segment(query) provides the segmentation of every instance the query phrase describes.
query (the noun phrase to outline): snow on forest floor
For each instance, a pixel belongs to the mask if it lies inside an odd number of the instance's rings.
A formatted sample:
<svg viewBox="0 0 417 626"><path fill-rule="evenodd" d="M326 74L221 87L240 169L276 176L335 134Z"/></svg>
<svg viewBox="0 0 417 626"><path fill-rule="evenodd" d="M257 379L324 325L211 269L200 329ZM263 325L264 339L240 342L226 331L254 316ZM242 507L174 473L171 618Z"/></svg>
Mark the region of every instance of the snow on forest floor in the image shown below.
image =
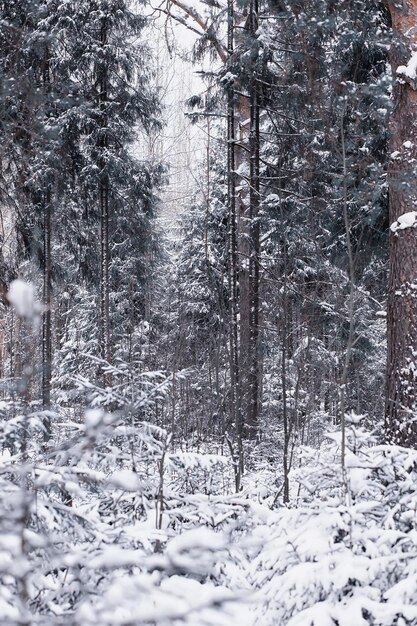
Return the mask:
<svg viewBox="0 0 417 626"><path fill-rule="evenodd" d="M145 423L128 426L123 417L90 411L84 424L67 424L53 461L43 457L16 470L13 454L1 458L0 611L2 624L60 624L116 626L141 624L206 626L251 625L326 626L401 626L417 623L417 451L397 447L376 445L370 434L353 424L349 429L345 472L341 471L338 433L329 435L320 450L300 449L291 478L291 503L286 507L277 499L273 473L267 466L247 473L242 493L233 494L231 460L222 455L171 451L165 431ZM3 437L19 426L19 417L3 425ZM33 415L29 427L35 431L39 426Z"/></svg>

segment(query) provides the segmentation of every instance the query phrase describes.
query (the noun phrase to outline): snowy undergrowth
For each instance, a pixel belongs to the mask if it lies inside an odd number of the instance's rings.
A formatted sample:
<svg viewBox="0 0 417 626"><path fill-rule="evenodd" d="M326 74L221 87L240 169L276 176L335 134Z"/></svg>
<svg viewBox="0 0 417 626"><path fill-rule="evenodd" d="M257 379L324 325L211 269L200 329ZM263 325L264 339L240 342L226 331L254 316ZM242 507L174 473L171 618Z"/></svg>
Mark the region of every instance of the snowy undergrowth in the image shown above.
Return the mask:
<svg viewBox="0 0 417 626"><path fill-rule="evenodd" d="M66 424L65 438L52 450L38 450L36 445L43 428L42 415L16 417L3 424L2 438L5 450L0 465L0 609L3 624L60 624L114 626L141 624L207 626L227 625L352 626L398 626L417 624L417 544L416 521L417 499L417 452L390 446L379 446L353 420L349 427L345 474L341 471L339 433L330 434L320 450L303 449L297 457L297 467L292 471L292 505L271 507L275 488L266 486L267 468L247 476L243 492L231 493L232 469L228 457L171 450L167 432L143 422L127 423L123 413L109 414L100 409L88 413L84 424ZM22 428L27 438L27 449L22 451L17 442L22 440Z"/></svg>
<svg viewBox="0 0 417 626"><path fill-rule="evenodd" d="M417 535L416 530L417 490L417 455L415 451L397 447L373 445L370 435L353 424L349 430L349 451L346 456L346 475L340 470L339 434L333 434L319 452L312 450L304 450L304 464L293 473L294 497L293 507L271 512L266 521L254 525L250 535L251 551L246 552L246 577L255 593L256 601L253 611L253 622L265 625L284 624L291 626L359 626L371 625L386 626L417 624Z"/></svg>

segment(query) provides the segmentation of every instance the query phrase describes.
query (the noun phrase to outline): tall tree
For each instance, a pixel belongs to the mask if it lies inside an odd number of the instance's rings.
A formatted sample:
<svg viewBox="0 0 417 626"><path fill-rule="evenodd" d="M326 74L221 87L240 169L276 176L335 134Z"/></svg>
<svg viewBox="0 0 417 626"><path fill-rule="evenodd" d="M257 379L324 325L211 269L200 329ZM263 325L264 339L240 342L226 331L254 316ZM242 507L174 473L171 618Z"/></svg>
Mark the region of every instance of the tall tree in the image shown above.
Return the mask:
<svg viewBox="0 0 417 626"><path fill-rule="evenodd" d="M33 0L23 3L7 3L8 7L2 7L2 69L4 90L2 104L4 122L2 130L5 137L10 133L10 138L5 141L2 162L3 181L8 180L10 184L3 192L3 202L10 205L11 198L17 214L17 232L22 256L29 255L38 260L43 273L42 368L41 394L43 407L49 409L52 359L52 265L51 256L52 206L57 196L55 188L57 153L60 143L57 134L56 122L63 105L63 82L50 61L56 51L56 40L51 28L51 3Z"/></svg>
<svg viewBox="0 0 417 626"><path fill-rule="evenodd" d="M260 72L264 66L258 36L258 2L250 0L238 3L234 0L221 4L206 2L211 11L207 17L180 0L172 0L167 10L179 21L186 24L185 15L192 19L201 36L196 45L197 58L209 50L215 52L223 65L220 71L221 81L225 89L222 105L226 104L228 123L227 151L228 157L229 260L230 344L230 380L232 401L231 406L238 438L256 435L261 402L259 381L262 352L259 348L260 341L259 330L259 244L260 228L258 216L260 204L259 169L260 136L259 131L260 99ZM221 23L227 15L227 41L223 43Z"/></svg>
<svg viewBox="0 0 417 626"><path fill-rule="evenodd" d="M241 446L242 430L239 402L239 359L238 328L238 273L237 240L236 195L236 177L235 173L236 153L235 141L236 137L235 97L233 81L229 81L227 88L227 179L228 183L227 190L228 232L228 283L229 305L229 356L231 397L230 404L231 408L230 412L232 420L236 427L239 446ZM234 0L228 0L227 9L227 49L229 58L233 56L235 42L234 15Z"/></svg>
<svg viewBox="0 0 417 626"><path fill-rule="evenodd" d="M65 322L72 323L78 312L65 304L69 298L86 293L85 288L97 294L100 305L94 309L100 331L101 357L111 361L112 349L119 349L118 356L125 356L125 338L144 315L144 303L154 263L153 257L157 246L152 224L157 200L155 192L162 179L161 166L141 153L147 132L158 124L159 101L153 82L150 53L140 36L147 21L135 3L120 1L63 2L58 4L51 0L27 0L0 3L1 17L0 29L1 119L0 190L2 206L7 206L7 220L15 222L16 252L13 271L21 273L43 289L43 317L41 345L38 354L42 357L41 380L33 379L34 389L39 390L45 409L51 405L52 358L55 339L59 349L65 342ZM65 289L65 297L54 303L52 296L55 285ZM82 339L82 323L77 330ZM14 359L17 375L19 361Z"/></svg>
<svg viewBox="0 0 417 626"><path fill-rule="evenodd" d="M146 24L146 18L134 10L133 3L119 0L93 0L77 5L63 5L58 23L65 32L68 46L66 62L79 95L79 103L74 109L73 116L80 157L75 166L75 183L79 205L86 204L83 216L90 216L91 222L99 231L99 255L89 255L85 263L90 284L98 286L99 300L100 353L103 360L110 363L118 341L132 321L136 324L145 307L137 301L143 300L144 284L150 277L154 239L150 226L156 206L155 188L161 183L162 173L160 165L137 156L140 148L133 152L132 145L136 140L141 147L145 144L143 137L152 128L159 125L157 118L159 104L156 92L153 88L151 64L147 62L149 51L140 36ZM91 251L96 246L94 233L82 231L76 235L80 246ZM125 314L118 317L116 330L116 316L123 310ZM127 302L132 306L129 312Z"/></svg>
<svg viewBox="0 0 417 626"><path fill-rule="evenodd" d="M258 0L251 0L249 7L249 14L248 29L251 41L249 53L253 64L251 81L249 88L250 114L249 149L250 171L249 182L250 186L249 217L250 230L249 235L250 246L249 269L249 300L250 314L249 325L250 329L249 346L249 355L250 355L248 384L250 396L247 403L247 415L246 422L250 434L255 434L258 426L258 418L260 410L260 363L261 359L260 340L260 215L261 200L260 179L260 121L262 64L259 68L260 47L257 38L259 22L259 7Z"/></svg>
<svg viewBox="0 0 417 626"><path fill-rule="evenodd" d="M386 402L386 431L388 440L404 445L417 445L417 424L416 420L417 402L417 303L415 275L417 264L417 248L414 229L417 205L416 166L417 150L417 84L416 80L417 4L416 0L405 0L401 3L389 2L394 38L390 53L392 72L395 80L393 94L394 108L391 120L391 164L389 169L390 197L389 217L391 226L390 243L390 268L388 310L388 348Z"/></svg>

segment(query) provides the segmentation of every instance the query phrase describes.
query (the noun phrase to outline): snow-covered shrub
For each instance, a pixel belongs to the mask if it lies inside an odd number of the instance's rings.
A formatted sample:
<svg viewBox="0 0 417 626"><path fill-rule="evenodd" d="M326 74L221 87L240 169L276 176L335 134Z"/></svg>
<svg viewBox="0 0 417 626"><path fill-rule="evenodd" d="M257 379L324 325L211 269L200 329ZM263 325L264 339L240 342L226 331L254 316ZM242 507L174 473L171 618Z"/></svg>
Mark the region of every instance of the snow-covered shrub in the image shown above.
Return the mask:
<svg viewBox="0 0 417 626"><path fill-rule="evenodd" d="M340 434L332 434L320 451L304 451L304 465L292 474L293 481L298 481L299 489L294 490L294 508L272 511L263 523L253 524L246 551L245 576L256 597L252 623L261 623L265 626L277 624L292 626L398 626L417 624L417 532L417 451L391 446L377 446L370 435L358 426L353 417L347 431L348 449L343 472L340 461Z"/></svg>

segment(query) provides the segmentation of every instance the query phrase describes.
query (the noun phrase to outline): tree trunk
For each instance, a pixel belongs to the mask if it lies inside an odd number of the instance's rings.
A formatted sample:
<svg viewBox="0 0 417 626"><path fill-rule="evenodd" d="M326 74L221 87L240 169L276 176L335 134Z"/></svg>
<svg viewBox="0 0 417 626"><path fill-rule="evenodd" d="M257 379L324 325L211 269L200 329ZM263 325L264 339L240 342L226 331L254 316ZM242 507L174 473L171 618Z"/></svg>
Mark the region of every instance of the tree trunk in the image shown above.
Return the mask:
<svg viewBox="0 0 417 626"><path fill-rule="evenodd" d="M100 279L101 299L101 333L102 347L101 345L102 358L109 363L111 359L110 340L110 326L109 303L109 197L108 182L105 180L100 182L100 207L101 211L100 218L101 265L101 275Z"/></svg>
<svg viewBox="0 0 417 626"><path fill-rule="evenodd" d="M43 212L44 210L44 229L43 238L44 256L43 279L43 302L42 337L42 404L44 409L49 409L51 402L50 394L51 390L52 356L52 335L51 312L52 291L51 270L52 265L51 260L51 192L49 186L45 194ZM45 439L49 439L50 435L50 424L48 419L46 424Z"/></svg>
<svg viewBox="0 0 417 626"><path fill-rule="evenodd" d="M259 395L259 282L259 224L258 217L260 201L259 174L259 92L256 65L251 68L253 77L248 87L248 94L239 94L236 105L236 120L239 130L239 139L236 148L236 166L238 191L236 197L238 257L239 272L238 287L238 306L240 322L239 333L239 368L240 382L239 391L241 414L244 435L248 437L256 436L258 423ZM244 29L251 44L254 41L258 19L258 9L256 0L251 0L249 16L240 15L239 29ZM242 91L242 85L238 84L237 90ZM247 46L247 41L243 40L243 44Z"/></svg>
<svg viewBox="0 0 417 626"><path fill-rule="evenodd" d="M52 187L50 182L47 182L45 191L41 193L41 207L43 211L43 304L42 327L42 403L43 409L50 409L51 405L52 349L52 319L51 315L52 295L52 279L51 238L52 222L51 218L52 212ZM47 47L45 53L44 65L42 70L43 86L45 93L50 92L50 84L51 80L50 67L50 53ZM44 423L44 441L47 442L51 436L51 425L50 418L48 416Z"/></svg>
<svg viewBox="0 0 417 626"><path fill-rule="evenodd" d="M259 224L257 219L260 201L259 182L259 111L258 82L255 78L252 83L254 95L242 93L245 88L237 77L233 87L229 87L228 102L228 180L229 238L229 269L230 329L229 334L232 418L235 422L239 440L244 434L251 436L256 435L259 407L260 372L259 331ZM203 17L190 3L179 0L172 0L169 4L176 7L192 20L211 42L222 62L232 60L236 49L241 49L247 42L246 36L239 40L238 33L245 33L254 42L258 23L258 0L250 0L249 14L237 0L228 0L228 39L225 47ZM179 18L180 23L188 27L183 18ZM255 76L257 71L254 63L253 72ZM165 11L173 17L169 8Z"/></svg>
<svg viewBox="0 0 417 626"><path fill-rule="evenodd" d="M99 139L99 147L100 153L99 157L100 167L99 195L100 209L100 293L101 355L104 361L111 363L110 313L110 278L109 274L110 260L109 230L110 210L109 198L110 194L106 155L108 146L107 123L108 81L106 68L102 68L100 74L100 91L99 95L100 111L100 123L101 129ZM107 42L107 20L105 16L102 21L101 34L101 43L104 47ZM109 376L104 375L104 384L110 384L111 380Z"/></svg>
<svg viewBox="0 0 417 626"><path fill-rule="evenodd" d="M288 341L290 329L289 303L288 292L288 269L286 243L284 243L283 293L282 312L283 318L281 323L282 327L281 348L282 352L281 357L281 375L282 397L282 411L284 431L283 454L283 475L284 480L283 491L283 499L284 503L289 503L290 487L289 483L290 461L289 453L290 445L291 430L290 415L288 409L287 377L288 355Z"/></svg>
<svg viewBox="0 0 417 626"><path fill-rule="evenodd" d="M235 91L230 85L228 96L227 136L228 144L227 165L228 173L228 219L229 271L228 280L230 317L229 322L229 348L230 370L230 395L231 417L236 430L239 454L238 466L235 467L236 487L237 492L240 487L240 478L243 471L243 449L242 445L243 427L242 416L240 408L239 387L239 360L238 327L238 271L237 238L236 191L236 177L235 173L236 163L236 154L235 150L236 136L235 103ZM228 55L232 56L234 48L234 5L233 0L228 0Z"/></svg>
<svg viewBox="0 0 417 626"><path fill-rule="evenodd" d="M401 70L401 66L407 66L417 42L417 0L404 0L401 8L399 2L391 2L390 7L394 37L390 55L393 74L396 79L393 92L394 106L391 123L392 138L391 149L393 155L389 171L389 219L392 226L390 236L390 270L387 319L388 347L386 394L386 437L389 442L413 446L417 445L417 427L415 420L417 397L417 288L416 284L417 250L416 231L411 227L395 230L395 222L402 214L417 210L417 192L415 170L417 155L417 99L416 82Z"/></svg>
<svg viewBox="0 0 417 626"><path fill-rule="evenodd" d="M258 425L259 399L260 352L259 347L259 308L260 304L259 289L260 275L259 268L260 246L260 226L259 219L260 197L260 118L259 95L259 84L256 71L254 71L250 91L250 131L249 144L250 166L250 210L249 214L250 226L250 243L251 249L249 263L249 296L250 316L249 369L248 402L246 423L248 436L252 437L256 435ZM258 27L258 0L252 0L250 10L250 21L249 26L252 37L254 37Z"/></svg>

